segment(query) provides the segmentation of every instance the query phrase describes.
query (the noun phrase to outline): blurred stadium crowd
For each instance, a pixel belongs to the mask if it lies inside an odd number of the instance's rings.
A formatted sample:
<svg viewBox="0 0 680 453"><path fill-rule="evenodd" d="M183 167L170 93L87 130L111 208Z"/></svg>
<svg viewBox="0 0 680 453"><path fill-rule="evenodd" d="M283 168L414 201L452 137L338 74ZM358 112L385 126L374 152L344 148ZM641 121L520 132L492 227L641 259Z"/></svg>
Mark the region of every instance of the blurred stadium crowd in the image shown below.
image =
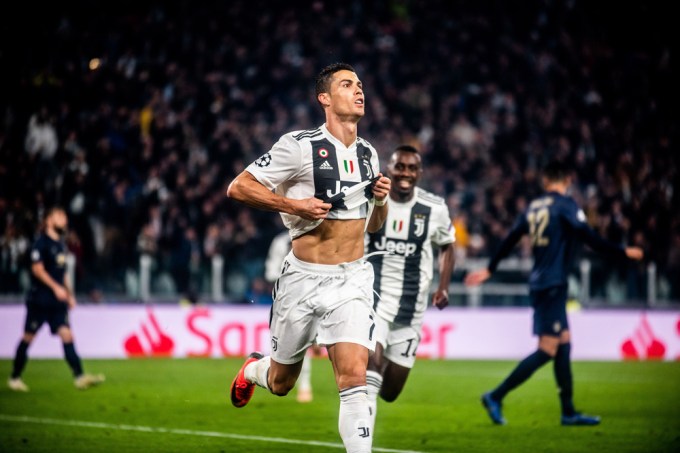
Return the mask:
<svg viewBox="0 0 680 453"><path fill-rule="evenodd" d="M0 56L4 74L0 131L0 293L21 293L26 285L27 252L46 207L56 203L65 206L70 216L69 246L77 258L77 289L95 299L104 294L134 294L141 253L154 256L154 293L194 295L208 292L211 257L224 256L227 292L233 300L246 296L251 289L267 292L260 277L270 241L282 228L277 214L258 212L227 200L224 193L232 178L288 130L315 128L324 120L313 96L313 77L326 64L341 60L354 65L365 86L368 110L358 132L380 151L382 164L395 145L407 142L421 150L427 170L423 185L448 200L458 233L458 261L489 255L528 200L540 191L537 172L546 158L558 156L576 166L574 193L594 227L611 240L644 247L647 262L639 266L602 262L594 267L594 291L603 290L611 277L623 283L627 299L645 299L645 265L654 262L666 297L680 301L680 178L678 174L676 83L672 75L670 31L665 13L639 1L616 6L616 12L581 0L532 1L322 1L279 2L231 1L132 3L70 2L40 5L41 12L24 9L5 19ZM516 251L526 255L528 243Z"/></svg>

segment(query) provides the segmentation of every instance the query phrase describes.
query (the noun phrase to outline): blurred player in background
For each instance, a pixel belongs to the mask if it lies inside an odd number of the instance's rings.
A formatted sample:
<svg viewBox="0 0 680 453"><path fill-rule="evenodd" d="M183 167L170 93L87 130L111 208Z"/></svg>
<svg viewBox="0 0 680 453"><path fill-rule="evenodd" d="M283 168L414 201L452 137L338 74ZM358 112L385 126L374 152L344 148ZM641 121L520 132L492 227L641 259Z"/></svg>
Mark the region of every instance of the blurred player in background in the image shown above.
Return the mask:
<svg viewBox="0 0 680 453"><path fill-rule="evenodd" d="M543 170L543 181L545 194L532 201L526 211L519 216L511 230L499 246L486 268L468 274L464 283L472 286L480 284L489 279L501 260L507 256L521 237L528 234L531 239L534 262L529 281L530 295L534 312L533 323L533 333L539 337L537 350L521 361L506 379L495 389L482 395L482 402L493 422L500 425L507 423L502 414L502 401L509 392L524 382L538 369L550 360L554 360L554 374L559 391L562 425L596 425L600 423L600 417L582 414L575 409L573 401L573 387L570 356L571 344L566 310L568 273L571 269L577 242L582 241L596 251L609 254L616 258L640 260L644 255L639 247L623 247L605 240L589 227L584 213L567 193L572 181L569 170L562 162L552 161Z"/></svg>
<svg viewBox="0 0 680 453"><path fill-rule="evenodd" d="M79 389L86 389L104 381L104 375L90 375L84 373L80 358L75 350L73 337L68 318L68 311L76 306L76 299L66 274L66 263L67 249L64 241L68 225L67 215L62 208L54 207L46 213L43 230L33 245L31 252L31 284L26 299L27 312L23 336L17 348L14 359L12 372L8 382L9 388L15 391L29 391L28 387L20 378L28 359L27 350L43 323L47 322L53 335L58 334L63 344L65 358L74 375L74 384Z"/></svg>
<svg viewBox="0 0 680 453"><path fill-rule="evenodd" d="M367 234L367 252L388 251L389 255L373 255L369 259L374 269L374 308L376 312L376 352L369 359L367 378L368 393L372 411L372 424L375 423L378 395L387 402L395 401L403 388L416 359L416 352L420 341L423 317L427 308L434 268L434 247L438 247L438 261L439 283L432 296L432 305L441 310L448 305L448 288L454 264L454 250L455 234L448 208L443 199L417 186L423 172L421 158L416 149L408 145L401 145L394 150L388 164L387 174L392 182L390 193L390 209L385 223L379 231Z"/></svg>
<svg viewBox="0 0 680 453"><path fill-rule="evenodd" d="M340 399L338 428L347 452L370 452L373 438L370 426L370 412L366 386L366 370L369 354L376 346L373 338L374 316L371 294L373 276L371 265L364 259L364 231L377 231L382 225L388 212L387 199L391 181L379 173L378 152L357 134L358 123L365 113L363 85L352 67L338 62L323 69L316 80L316 99L325 112L326 123L315 129L287 133L265 154L250 165L230 183L227 193L229 197L256 208L279 212L292 237L292 250L286 257L273 291L273 305L270 319L271 357L252 352L231 384L231 398L233 406L242 407L248 403L257 385L277 395L286 395L293 388L300 373L306 352L316 339L320 345L325 345L333 368Z"/></svg>

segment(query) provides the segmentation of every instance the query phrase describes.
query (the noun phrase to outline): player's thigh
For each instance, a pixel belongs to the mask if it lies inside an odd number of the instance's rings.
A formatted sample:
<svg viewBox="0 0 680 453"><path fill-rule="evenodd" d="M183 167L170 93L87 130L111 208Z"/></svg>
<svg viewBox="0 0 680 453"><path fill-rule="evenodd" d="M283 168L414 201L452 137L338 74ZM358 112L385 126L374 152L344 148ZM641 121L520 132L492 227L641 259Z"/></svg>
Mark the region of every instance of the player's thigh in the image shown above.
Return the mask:
<svg viewBox="0 0 680 453"><path fill-rule="evenodd" d="M63 340L68 342L72 341L68 312L68 308L65 304L61 304L53 307L49 307L47 314L47 319L52 335L58 334ZM65 336L67 340L64 340Z"/></svg>
<svg viewBox="0 0 680 453"><path fill-rule="evenodd" d="M387 345L384 352L384 357L391 362L405 368L409 369L413 367L416 359L417 351L420 341L420 329L412 326L407 326L391 324L387 340Z"/></svg>
<svg viewBox="0 0 680 453"><path fill-rule="evenodd" d="M531 291L532 305L534 310L533 321L533 331L535 335L541 336L546 335L559 337L561 332L569 329L566 308L567 286L557 286L538 291Z"/></svg>
<svg viewBox="0 0 680 453"><path fill-rule="evenodd" d="M308 302L300 300L300 295L309 293L309 285L313 283L305 279L303 274L293 272L283 275L279 279L279 288L272 306L270 325L271 347L271 356L274 361L283 365L291 365L302 361L308 348L313 344L316 334L318 320L313 308Z"/></svg>
<svg viewBox="0 0 680 453"><path fill-rule="evenodd" d="M60 338L63 343L70 343L74 342L72 331L70 327L65 325L62 325L57 328L57 334Z"/></svg>
<svg viewBox="0 0 680 453"><path fill-rule="evenodd" d="M369 356L369 369L375 371L381 372L385 365L384 351L387 346L387 339L389 332L389 322L377 314L374 319L375 323L373 334L375 341L375 348L374 353Z"/></svg>
<svg viewBox="0 0 680 453"><path fill-rule="evenodd" d="M318 325L317 344L328 346L342 342L356 343L365 347L371 351L375 350L375 339L376 317L373 307L372 290L373 276L370 264L360 270L353 273L351 277L344 280L336 279L325 289L325 293L319 295L323 298L319 308L324 311Z"/></svg>
<svg viewBox="0 0 680 453"><path fill-rule="evenodd" d="M26 316L24 326L24 332L34 337L44 322L46 322L48 317L46 309L44 307L36 305L27 305Z"/></svg>

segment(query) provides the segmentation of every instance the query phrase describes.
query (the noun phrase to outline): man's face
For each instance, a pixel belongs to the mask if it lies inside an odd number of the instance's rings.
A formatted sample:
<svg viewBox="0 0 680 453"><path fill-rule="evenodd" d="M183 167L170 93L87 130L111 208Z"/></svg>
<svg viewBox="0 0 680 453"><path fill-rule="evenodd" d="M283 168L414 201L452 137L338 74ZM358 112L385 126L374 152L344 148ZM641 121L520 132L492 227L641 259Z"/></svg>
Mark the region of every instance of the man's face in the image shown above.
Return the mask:
<svg viewBox="0 0 680 453"><path fill-rule="evenodd" d="M47 223L48 227L53 229L60 235L64 235L68 227L68 222L67 217L64 212L60 211L54 211L50 216Z"/></svg>
<svg viewBox="0 0 680 453"><path fill-rule="evenodd" d="M387 172L389 177L392 181L392 192L402 198L411 196L422 175L422 165L420 156L412 152L397 151L392 154L389 162Z"/></svg>
<svg viewBox="0 0 680 453"><path fill-rule="evenodd" d="M322 93L321 96L327 95L326 101L329 102L334 113L341 117L351 117L360 118L364 116L365 112L363 86L356 73L346 70L340 70L333 75L330 87L330 94Z"/></svg>

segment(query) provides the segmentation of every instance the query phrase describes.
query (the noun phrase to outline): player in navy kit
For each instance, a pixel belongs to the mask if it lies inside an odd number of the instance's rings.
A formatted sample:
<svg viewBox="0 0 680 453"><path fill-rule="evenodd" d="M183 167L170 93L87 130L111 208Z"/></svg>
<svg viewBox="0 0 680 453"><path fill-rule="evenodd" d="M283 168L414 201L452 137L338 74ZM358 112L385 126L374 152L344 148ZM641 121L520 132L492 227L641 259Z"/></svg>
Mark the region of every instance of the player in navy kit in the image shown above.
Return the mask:
<svg viewBox="0 0 680 453"><path fill-rule="evenodd" d="M598 425L601 418L583 414L575 410L573 402L573 389L570 359L570 335L566 311L567 289L567 277L572 263L577 242L583 242L596 251L609 254L615 258L641 260L644 254L639 247L623 247L605 240L589 227L584 213L567 193L572 179L567 168L562 162L552 161L543 169L543 181L545 194L532 201L526 211L520 215L509 233L499 246L486 268L469 274L464 281L468 285L477 285L487 280L496 269L501 260L506 257L521 237L528 234L531 238L534 262L529 281L530 295L534 312L533 331L539 338L537 350L521 361L502 383L493 390L482 395L482 402L493 422L500 425L507 423L502 414L502 400L509 392L524 382L538 369L552 359L554 366L554 373L559 392L562 413L561 425Z"/></svg>
<svg viewBox="0 0 680 453"><path fill-rule="evenodd" d="M295 386L307 350L315 342L326 347L334 372L340 399L338 428L347 452L370 452L373 438L370 428L370 413L366 385L366 370L369 354L374 348L372 294L373 275L371 266L364 258L364 231L377 231L382 226L388 211L387 197L391 180L381 175L377 152L370 143L358 136L356 126L365 113L363 85L351 65L337 63L323 69L316 80L317 101L324 110L326 122L318 128L284 134L268 152L251 164L229 184L227 193L229 197L253 207L279 212L292 240L292 249L285 259L273 290L273 302L270 320L271 356L251 353L231 384L231 401L234 406L243 407L250 401L256 385L278 395L285 395Z"/></svg>
<svg viewBox="0 0 680 453"><path fill-rule="evenodd" d="M29 391L28 387L21 378L21 374L28 360L27 351L36 334L43 323L48 323L52 334L58 334L63 344L65 358L74 375L74 385L80 389L85 389L104 381L103 375L90 375L83 372L81 360L76 351L68 317L68 310L76 306L75 295L70 287L66 273L66 247L63 240L68 226L67 215L63 209L57 207L49 210L45 217L44 228L31 249L31 285L26 298L27 311L23 337L18 345L13 363L12 373L8 381L9 388L15 391Z"/></svg>
<svg viewBox="0 0 680 453"><path fill-rule="evenodd" d="M390 193L390 209L384 225L379 231L367 234L367 252L374 255L369 258L374 268L374 308L376 312L376 350L369 360L367 376L368 392L374 422L376 416L378 394L384 401L393 402L399 396L415 363L417 349L421 338L422 320L428 305L434 268L434 248L438 250L439 283L432 295L432 305L441 310L448 305L448 288L454 264L454 251L455 233L447 205L443 199L417 186L423 172L421 159L416 149L409 145L400 145L393 152L388 163L387 173L392 182ZM387 255L375 254L385 250Z"/></svg>

